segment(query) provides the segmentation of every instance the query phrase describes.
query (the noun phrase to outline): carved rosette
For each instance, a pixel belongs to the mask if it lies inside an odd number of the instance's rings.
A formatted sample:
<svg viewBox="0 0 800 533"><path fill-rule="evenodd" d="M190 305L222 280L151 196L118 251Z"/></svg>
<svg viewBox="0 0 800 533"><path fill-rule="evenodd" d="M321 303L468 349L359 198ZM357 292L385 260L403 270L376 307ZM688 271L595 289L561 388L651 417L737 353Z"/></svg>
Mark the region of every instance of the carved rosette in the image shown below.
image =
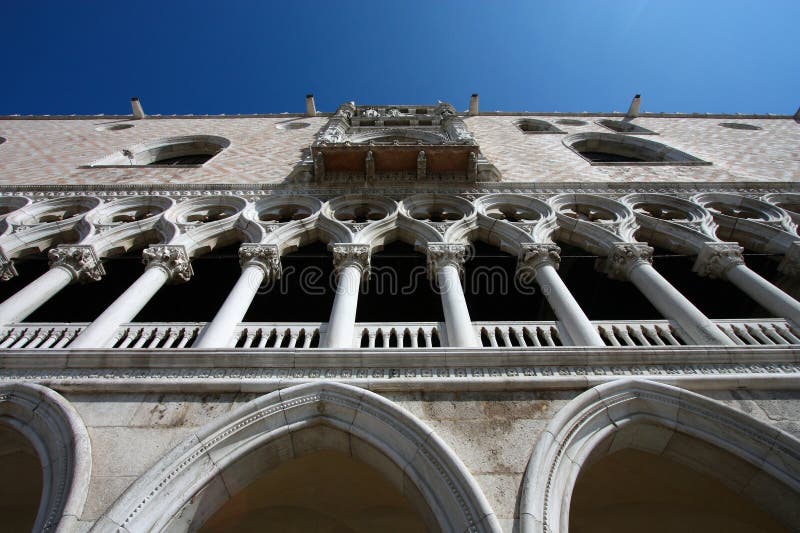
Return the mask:
<svg viewBox="0 0 800 533"><path fill-rule="evenodd" d="M718 278L723 277L725 272L729 269L735 266L744 264L744 260L742 254L743 248L736 243L718 242L707 242L698 256L692 269L701 276L707 276L711 278Z"/></svg>
<svg viewBox="0 0 800 533"><path fill-rule="evenodd" d="M74 279L82 283L94 281L98 281L105 275L105 271L92 245L73 245L69 246L59 246L48 251L49 267L61 267L65 268L71 272Z"/></svg>
<svg viewBox="0 0 800 533"><path fill-rule="evenodd" d="M338 275L342 269L348 266L355 266L360 269L364 280L369 279L371 265L370 246L366 244L340 243L336 243L331 246L331 250L333 255L334 270Z"/></svg>
<svg viewBox="0 0 800 533"><path fill-rule="evenodd" d="M448 265L454 266L459 271L459 276L463 276L463 266L467 251L466 245L462 244L438 243L429 243L427 247L427 258L428 274L430 278L435 280L438 270Z"/></svg>
<svg viewBox="0 0 800 533"><path fill-rule="evenodd" d="M779 271L787 276L796 277L800 275L800 241L795 241L790 245L778 267Z"/></svg>
<svg viewBox="0 0 800 533"><path fill-rule="evenodd" d="M148 248L143 251L143 263L149 268L154 267L158 267L163 269L167 272L172 283L180 283L188 281L193 274L193 271L189 257L184 246L180 245L156 245Z"/></svg>
<svg viewBox="0 0 800 533"><path fill-rule="evenodd" d="M643 243L614 243L610 254L605 258L603 271L612 279L627 281L629 272L635 265L643 263L651 264L654 249L648 245Z"/></svg>
<svg viewBox="0 0 800 533"><path fill-rule="evenodd" d="M18 274L12 260L7 258L0 250L0 279L6 281L14 277Z"/></svg>
<svg viewBox="0 0 800 533"><path fill-rule="evenodd" d="M265 281L270 281L280 278L282 271L278 246L274 244L266 244L244 243L239 247L240 266L243 268L252 265L260 267L265 272Z"/></svg>
<svg viewBox="0 0 800 533"><path fill-rule="evenodd" d="M533 271L542 264L549 264L558 270L560 262L560 247L554 244L542 244L526 243L521 245L522 249L522 253L519 258L517 270L521 271L525 270L529 271Z"/></svg>

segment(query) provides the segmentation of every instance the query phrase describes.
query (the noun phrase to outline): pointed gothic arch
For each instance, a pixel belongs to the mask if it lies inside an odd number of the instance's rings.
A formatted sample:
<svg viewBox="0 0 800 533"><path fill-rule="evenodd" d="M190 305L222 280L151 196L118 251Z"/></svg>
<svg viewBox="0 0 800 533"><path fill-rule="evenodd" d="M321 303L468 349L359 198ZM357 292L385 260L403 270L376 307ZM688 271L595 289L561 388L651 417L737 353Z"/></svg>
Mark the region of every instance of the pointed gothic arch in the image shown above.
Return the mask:
<svg viewBox="0 0 800 533"><path fill-rule="evenodd" d="M78 413L60 394L44 386L21 382L0 385L0 425L4 425L24 436L35 450L42 468L43 480L41 497L33 531L48 532L71 531L82 513L88 491L91 472L91 446L88 433Z"/></svg>
<svg viewBox="0 0 800 533"><path fill-rule="evenodd" d="M661 446L666 446L670 435L681 433L710 445L710 449L723 451L748 464L750 477L736 488L784 523L797 524L800 497L800 441L787 433L715 401L689 391L661 383L630 378L613 381L591 388L574 399L554 417L536 443L524 476L520 501L520 532L556 533L567 532L571 498L579 473L612 448L635 448L652 453L653 444L629 429L643 424L661 428ZM704 472L733 487L735 482L726 478L728 471ZM695 465L710 458L693 457ZM783 502L771 497L781 493ZM693 458L686 456L687 465Z"/></svg>
<svg viewBox="0 0 800 533"><path fill-rule="evenodd" d="M98 532L116 528L131 532L195 529L237 491L282 461L308 451L328 450L338 438L298 438L303 431L316 427L348 437L343 449L385 475L409 500L421 502L443 531L500 531L499 524L484 496L460 460L434 432L411 414L376 394L353 386L329 382L320 382L291 387L262 396L202 428L176 447L137 480L96 523L93 531Z"/></svg>

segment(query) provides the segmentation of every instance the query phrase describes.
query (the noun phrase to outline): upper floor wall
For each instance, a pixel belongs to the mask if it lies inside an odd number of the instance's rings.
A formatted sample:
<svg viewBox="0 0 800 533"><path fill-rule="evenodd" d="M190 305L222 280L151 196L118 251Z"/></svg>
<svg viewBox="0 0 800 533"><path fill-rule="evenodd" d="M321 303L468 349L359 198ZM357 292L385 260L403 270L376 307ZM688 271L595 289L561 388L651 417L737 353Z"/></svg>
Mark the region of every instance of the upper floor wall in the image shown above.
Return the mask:
<svg viewBox="0 0 800 533"><path fill-rule="evenodd" d="M15 185L106 184L279 183L297 180L299 166L308 161L316 136L329 120L328 116L307 117L289 115L277 117L185 118L162 117L139 120L105 117L81 118L14 118L0 119L0 136L6 140L0 146L0 184ZM645 116L629 122L639 127L632 133L616 133L600 122L605 119L619 121L619 117L603 115L486 115L462 117L484 156L498 170L501 182L647 182L796 181L800 179L800 127L792 118L681 118L666 116ZM708 165L594 164L566 145L573 134L599 133L656 142L712 164ZM229 144L205 163L182 166L137 165L137 161L120 155L139 146L151 149L164 139L186 136L223 139ZM744 123L761 129L741 129L721 126L720 123ZM553 127L538 132L540 121Z"/></svg>

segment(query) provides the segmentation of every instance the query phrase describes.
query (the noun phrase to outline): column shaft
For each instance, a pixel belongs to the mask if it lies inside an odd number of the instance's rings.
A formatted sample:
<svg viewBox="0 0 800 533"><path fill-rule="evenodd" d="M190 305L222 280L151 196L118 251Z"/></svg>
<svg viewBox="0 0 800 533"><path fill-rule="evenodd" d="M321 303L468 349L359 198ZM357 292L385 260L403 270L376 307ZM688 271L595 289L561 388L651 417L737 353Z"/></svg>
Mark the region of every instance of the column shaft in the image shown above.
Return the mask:
<svg viewBox="0 0 800 533"><path fill-rule="evenodd" d="M796 325L800 325L800 303L796 300L759 275L744 264L738 264L727 269L724 273L725 278L769 311L780 317L790 320Z"/></svg>
<svg viewBox="0 0 800 533"><path fill-rule="evenodd" d="M464 294L461 286L459 272L455 265L449 263L445 263L437 268L437 280L442 303L449 347L480 347L471 321Z"/></svg>
<svg viewBox="0 0 800 533"><path fill-rule="evenodd" d="M0 324L9 324L22 320L32 313L61 290L72 282L74 278L73 274L68 268L56 266L46 272L0 304Z"/></svg>
<svg viewBox="0 0 800 533"><path fill-rule="evenodd" d="M336 293L328 325L325 345L329 348L353 348L355 321L362 274L362 269L355 264L349 264L342 267L339 271Z"/></svg>
<svg viewBox="0 0 800 533"><path fill-rule="evenodd" d="M193 347L200 348L223 348L229 346L235 328L241 322L250 306L265 276L264 269L256 265L246 265L238 280L212 321L208 324L201 337Z"/></svg>
<svg viewBox="0 0 800 533"><path fill-rule="evenodd" d="M121 324L131 321L170 278L169 273L162 267L150 267L90 325L82 331L69 347L74 348L103 348L114 335Z"/></svg>
<svg viewBox="0 0 800 533"><path fill-rule="evenodd" d="M563 325L575 346L605 346L605 344L594 326L583 311L568 289L552 264L541 262L536 267L536 280L558 320Z"/></svg>
<svg viewBox="0 0 800 533"><path fill-rule="evenodd" d="M675 321L690 337L692 341L702 345L729 345L734 344L718 327L676 289L647 262L639 262L632 266L628 273L629 279L645 296L660 313L667 318Z"/></svg>

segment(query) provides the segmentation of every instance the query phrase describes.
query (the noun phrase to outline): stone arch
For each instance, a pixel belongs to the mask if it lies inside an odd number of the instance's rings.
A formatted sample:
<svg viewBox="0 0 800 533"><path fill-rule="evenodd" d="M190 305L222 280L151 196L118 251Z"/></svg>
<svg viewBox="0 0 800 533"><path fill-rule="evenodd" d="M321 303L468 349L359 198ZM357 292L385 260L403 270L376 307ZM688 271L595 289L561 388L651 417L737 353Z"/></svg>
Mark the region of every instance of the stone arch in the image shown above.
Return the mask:
<svg viewBox="0 0 800 533"><path fill-rule="evenodd" d="M303 430L319 426L348 434L367 444L370 450L357 457L383 473L406 495L405 484L411 484L443 531L500 531L498 522L481 491L457 456L433 432L414 416L376 394L353 386L329 382L320 382L291 387L260 397L204 427L170 452L132 485L94 526L96 533L118 527L130 532L171 530L176 531L199 525L229 498L228 486L243 487L272 466L267 463L291 457L295 452L296 436ZM318 449L332 439L318 438L305 441L310 447Z"/></svg>
<svg viewBox="0 0 800 533"><path fill-rule="evenodd" d="M586 132L569 135L562 140L566 147L572 150L593 165L708 165L709 163L689 154L655 141L619 134L592 132Z"/></svg>
<svg viewBox="0 0 800 533"><path fill-rule="evenodd" d="M566 133L547 121L539 119L526 118L515 121L515 125L523 132L527 134L535 133L550 133L561 134Z"/></svg>
<svg viewBox="0 0 800 533"><path fill-rule="evenodd" d="M0 384L0 423L13 429L27 438L37 452L44 476L42 495L33 531L71 531L75 523L82 514L88 490L91 473L91 448L89 436L77 411L60 395L51 389L39 385L26 383Z"/></svg>
<svg viewBox="0 0 800 533"><path fill-rule="evenodd" d="M378 129L355 134L350 137L350 141L355 143L393 144L396 140L398 144L414 144L435 145L442 144L447 140L445 136L439 133L417 129L395 128L378 128Z"/></svg>
<svg viewBox="0 0 800 533"><path fill-rule="evenodd" d="M758 492L746 494L754 499L761 495L758 505L765 507L785 523L796 524L798 519L797 503L800 499L800 441L785 432L717 402L686 390L650 381L626 378L605 383L588 390L574 399L557 414L544 431L536 444L524 476L520 504L521 532L567 532L571 497L580 471L616 443L616 447L633 447L652 452L641 437L629 430L639 424L645 424L663 429L660 439L662 448L674 434L684 434L711 445L712 449L725 452L748 464L753 473L739 488L752 484ZM785 494L787 486L792 492L790 502L772 502L769 495L780 489ZM727 472L716 472L722 483L734 485L736 481L724 479Z"/></svg>
<svg viewBox="0 0 800 533"><path fill-rule="evenodd" d="M142 248L152 244L165 243L175 236L177 229L175 225L164 220L162 215L175 205L175 200L165 196L135 196L118 199L102 205L87 215L86 219L96 231L80 243L94 246L100 258L124 253L133 248Z"/></svg>
<svg viewBox="0 0 800 533"><path fill-rule="evenodd" d="M277 245L281 255L293 252L299 248L317 241L328 243L339 242L350 242L351 238L349 230L342 224L323 215L324 204L317 198L304 195L292 194L265 198L256 202L247 208L244 214L245 217L266 230L266 235L263 240L264 243Z"/></svg>
<svg viewBox="0 0 800 533"><path fill-rule="evenodd" d="M178 228L181 233L168 244L185 246L189 256L194 257L207 253L215 248L225 246L237 241L244 242L260 242L264 233L262 228L241 214L248 205L247 201L237 196L229 195L209 195L183 201L165 212L164 218Z"/></svg>
<svg viewBox="0 0 800 533"><path fill-rule="evenodd" d="M717 226L710 212L698 204L671 195L648 193L634 193L624 197L620 200L630 207L635 214L638 226L636 233L636 239L677 253L690 254L698 254L707 242L719 241L715 233Z"/></svg>
<svg viewBox="0 0 800 533"><path fill-rule="evenodd" d="M93 162L88 166L143 166L152 165L189 166L202 165L217 155L230 145L230 141L223 137L212 135L190 135L170 137L150 142L143 143L126 148Z"/></svg>
<svg viewBox="0 0 800 533"><path fill-rule="evenodd" d="M607 255L609 247L616 242L633 242L636 225L634 214L629 207L615 200L595 195L578 193L569 193L553 196L548 202L556 213L558 224L554 238L601 256Z"/></svg>
<svg viewBox="0 0 800 533"><path fill-rule="evenodd" d="M448 237L455 242L480 240L513 255L520 255L523 244L532 242L549 243L557 226L556 214L550 205L540 200L520 194L497 193L483 196L475 200L477 215L473 224L459 224L448 233Z"/></svg>

